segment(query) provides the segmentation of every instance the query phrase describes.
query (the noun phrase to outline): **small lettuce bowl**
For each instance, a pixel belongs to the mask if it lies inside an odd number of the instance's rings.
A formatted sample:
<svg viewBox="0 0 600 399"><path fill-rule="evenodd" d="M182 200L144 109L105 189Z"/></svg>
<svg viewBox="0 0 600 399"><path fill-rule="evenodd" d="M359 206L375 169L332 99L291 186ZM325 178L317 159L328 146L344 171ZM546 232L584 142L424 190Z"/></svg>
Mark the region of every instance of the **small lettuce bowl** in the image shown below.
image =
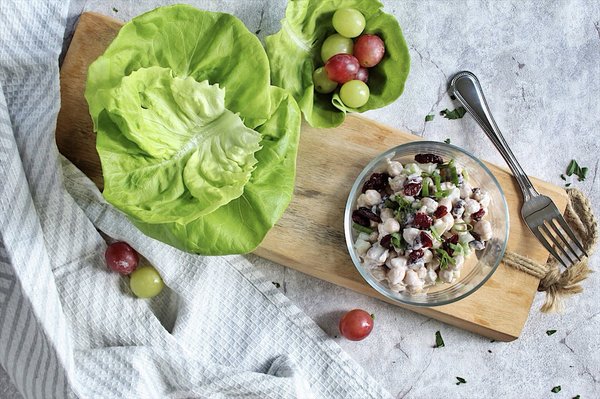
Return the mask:
<svg viewBox="0 0 600 399"><path fill-rule="evenodd" d="M331 1L313 0L289 1L286 11L286 17L281 22L281 31L266 38L266 50L270 63L272 84L286 89L297 101L307 122L313 127L328 128L339 126L345 119L346 112L362 112L380 108L393 102L402 94L409 71L410 58L408 49L398 22L393 16L382 11L382 4L375 0L335 0ZM358 109L351 109L344 106L337 95L315 93L312 75L314 70L323 65L320 54L322 43L327 37L335 32L331 21L334 13L338 8L353 8L359 10L365 17L367 23L363 33L376 34L384 40L386 52L380 63L369 70L368 85L371 93L368 102Z"/></svg>

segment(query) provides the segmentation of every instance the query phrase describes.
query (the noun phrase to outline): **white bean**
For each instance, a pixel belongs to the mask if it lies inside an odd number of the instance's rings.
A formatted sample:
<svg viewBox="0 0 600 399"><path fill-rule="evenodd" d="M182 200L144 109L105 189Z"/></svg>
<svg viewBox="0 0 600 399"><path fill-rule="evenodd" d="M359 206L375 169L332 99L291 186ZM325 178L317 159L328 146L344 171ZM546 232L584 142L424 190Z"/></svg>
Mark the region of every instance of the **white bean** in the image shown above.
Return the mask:
<svg viewBox="0 0 600 399"><path fill-rule="evenodd" d="M374 244L367 252L365 256L365 266L369 268L373 268L374 267L383 265L387 258L389 251L378 243Z"/></svg>
<svg viewBox="0 0 600 399"><path fill-rule="evenodd" d="M384 223L387 219L394 218L394 212L392 209L388 208L385 208L381 210L380 217Z"/></svg>
<svg viewBox="0 0 600 399"><path fill-rule="evenodd" d="M429 263L433 258L433 254L429 249L425 249L424 252L423 259L424 263Z"/></svg>
<svg viewBox="0 0 600 399"><path fill-rule="evenodd" d="M384 221L386 222L381 223L378 225L378 229L379 233L383 236L397 232L399 232L400 228L400 224L399 223L396 219L392 218L389 218Z"/></svg>
<svg viewBox="0 0 600 399"><path fill-rule="evenodd" d="M389 175L393 177L401 174L403 169L404 169L401 163L397 161L393 161L389 159L386 159L387 163L387 171Z"/></svg>
<svg viewBox="0 0 600 399"><path fill-rule="evenodd" d="M430 285L435 284L438 276L437 275L436 270L428 266L426 275L424 279L426 284Z"/></svg>
<svg viewBox="0 0 600 399"><path fill-rule="evenodd" d="M440 271L439 276L442 281L446 283L450 283L452 282L454 277L453 272L452 270L446 269Z"/></svg>
<svg viewBox="0 0 600 399"><path fill-rule="evenodd" d="M380 193L375 190L369 189L364 193L365 197L365 200L366 204L371 206L376 205L380 203L382 199Z"/></svg>
<svg viewBox="0 0 600 399"><path fill-rule="evenodd" d="M424 283L418 276L417 272L413 270L407 270L405 274L405 277L403 281L405 285L409 286L409 290L412 287L422 287Z"/></svg>
<svg viewBox="0 0 600 399"><path fill-rule="evenodd" d="M388 280L390 285L400 284L404 280L407 269L404 267L397 267L390 269L387 273L387 278Z"/></svg>
<svg viewBox="0 0 600 399"><path fill-rule="evenodd" d="M479 202L477 200L469 198L470 199L466 199L465 204L465 209L464 214L465 216L469 216L479 211L481 207Z"/></svg>
<svg viewBox="0 0 600 399"><path fill-rule="evenodd" d="M425 279L425 278L427 274L427 269L424 267L422 267L417 270L417 274L420 279Z"/></svg>
<svg viewBox="0 0 600 399"><path fill-rule="evenodd" d="M439 200L438 206L444 206L450 211L452 208L452 203L450 199L446 197Z"/></svg>
<svg viewBox="0 0 600 399"><path fill-rule="evenodd" d="M407 264L407 257L405 256L399 256L391 259L389 267L392 268L405 268Z"/></svg>
<svg viewBox="0 0 600 399"><path fill-rule="evenodd" d="M389 185L393 192L399 192L403 191L404 183L406 180L406 176L404 175L399 175L388 179Z"/></svg>
<svg viewBox="0 0 600 399"><path fill-rule="evenodd" d="M427 213L432 213L438 208L439 204L434 200L430 198L426 197L421 200L421 202L422 206L426 208Z"/></svg>
<svg viewBox="0 0 600 399"><path fill-rule="evenodd" d="M460 195L462 199L470 198L472 194L472 186L467 182L463 182L463 183L460 187Z"/></svg>
<svg viewBox="0 0 600 399"><path fill-rule="evenodd" d="M367 252L371 247L371 244L367 241L362 239L358 239L354 245L355 250L356 248L357 253L360 257L364 257Z"/></svg>
<svg viewBox="0 0 600 399"><path fill-rule="evenodd" d="M403 237L407 244L412 247L414 244L416 239L420 234L420 230L415 228L405 228L403 231Z"/></svg>
<svg viewBox="0 0 600 399"><path fill-rule="evenodd" d="M479 235L482 241L487 241L491 239L492 237L492 230L490 222L486 220L481 220L483 221L476 222L474 225L473 231Z"/></svg>
<svg viewBox="0 0 600 399"><path fill-rule="evenodd" d="M371 268L371 273L376 280L378 281L382 281L386 279L386 269L383 267L377 267L372 269Z"/></svg>

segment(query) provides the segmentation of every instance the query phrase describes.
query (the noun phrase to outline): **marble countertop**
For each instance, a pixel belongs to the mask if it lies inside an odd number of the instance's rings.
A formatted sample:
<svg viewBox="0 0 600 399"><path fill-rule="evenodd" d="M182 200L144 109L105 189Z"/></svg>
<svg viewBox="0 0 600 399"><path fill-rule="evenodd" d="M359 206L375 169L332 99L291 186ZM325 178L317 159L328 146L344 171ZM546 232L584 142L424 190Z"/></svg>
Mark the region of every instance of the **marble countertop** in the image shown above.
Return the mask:
<svg viewBox="0 0 600 399"><path fill-rule="evenodd" d="M558 185L565 183L559 178L572 158L590 169L587 181L573 183L591 198L596 215L600 215L600 179L597 175L600 156L600 2L593 0L524 1L520 0L486 1L410 0L400 1L383 1L385 11L397 16L410 49L411 70L403 96L391 106L364 114L369 118L432 140L446 139L491 162L504 165L503 159L469 116L459 120L448 120L439 116L439 110L456 108L446 92L448 79L459 70L470 70L478 76L498 125L527 173ZM584 293L568 299L565 313L548 315L539 312L544 294L538 293L521 337L510 343L496 342L322 281L254 256L250 258L298 306L397 398L477 398L481 397L530 398L591 398L600 397L600 290L600 273L595 273L583 283ZM188 2L200 8L229 12L241 18L251 31L258 31L261 38L278 30L286 2L282 0L220 1L196 0ZM176 2L157 0L134 2L123 0L72 0L69 16L69 32L82 11L96 11L125 20L157 6ZM351 342L338 337L337 323L341 314L351 308L362 308L376 314L376 326L371 336L362 342ZM20 397L0 372L0 398ZM434 333L440 330L447 346L434 349ZM600 257L597 252L590 261L592 267L598 264ZM436 114L435 120L426 123L423 118L430 113ZM456 376L465 377L467 384L456 385ZM563 390L555 394L550 390L559 384ZM549 337L545 332L552 329L558 331Z"/></svg>

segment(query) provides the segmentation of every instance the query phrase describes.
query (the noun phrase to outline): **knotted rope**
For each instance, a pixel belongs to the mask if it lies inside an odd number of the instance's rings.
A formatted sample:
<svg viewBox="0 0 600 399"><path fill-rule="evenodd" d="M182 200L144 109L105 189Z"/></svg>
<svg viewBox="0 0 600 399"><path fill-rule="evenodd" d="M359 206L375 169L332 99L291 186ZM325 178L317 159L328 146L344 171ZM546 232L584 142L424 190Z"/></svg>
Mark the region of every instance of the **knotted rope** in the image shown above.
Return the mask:
<svg viewBox="0 0 600 399"><path fill-rule="evenodd" d="M546 264L539 264L526 257L513 252L506 251L503 262L507 265L534 276L540 280L538 291L546 291L545 302L541 308L541 312L555 312L563 309L563 299L568 296L582 292L581 282L586 279L592 271L588 265L588 260L585 256L579 261L562 272L557 260L552 257ZM589 255L593 252L598 241L598 224L594 216L589 200L579 189L566 189L569 199L564 216L565 220L580 239L585 250Z"/></svg>

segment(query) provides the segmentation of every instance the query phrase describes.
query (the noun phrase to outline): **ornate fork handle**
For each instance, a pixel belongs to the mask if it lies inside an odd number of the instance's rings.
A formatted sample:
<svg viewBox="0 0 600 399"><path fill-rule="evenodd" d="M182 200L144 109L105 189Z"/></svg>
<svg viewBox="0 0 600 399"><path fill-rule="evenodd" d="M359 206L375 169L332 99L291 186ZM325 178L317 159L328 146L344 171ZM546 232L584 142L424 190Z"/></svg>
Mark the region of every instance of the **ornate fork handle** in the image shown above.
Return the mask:
<svg viewBox="0 0 600 399"><path fill-rule="evenodd" d="M522 192L524 201L526 201L540 194L535 189L506 142L495 122L488 106L479 82L475 75L468 71L464 71L457 74L452 80L450 86L450 91L467 110L488 136L504 158L512 172Z"/></svg>

